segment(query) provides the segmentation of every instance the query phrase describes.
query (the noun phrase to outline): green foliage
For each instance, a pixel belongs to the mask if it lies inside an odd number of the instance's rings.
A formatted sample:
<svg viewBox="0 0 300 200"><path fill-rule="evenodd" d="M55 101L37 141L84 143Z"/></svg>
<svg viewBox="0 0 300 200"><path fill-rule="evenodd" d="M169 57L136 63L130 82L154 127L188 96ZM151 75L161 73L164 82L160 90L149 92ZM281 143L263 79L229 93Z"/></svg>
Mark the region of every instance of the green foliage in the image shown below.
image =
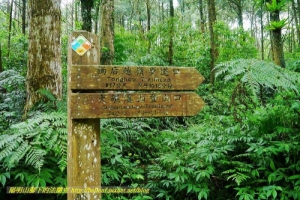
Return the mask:
<svg viewBox="0 0 300 200"><path fill-rule="evenodd" d="M220 64L215 67L216 73L216 77L226 74L224 77L224 82L231 81L238 81L238 85L243 84L252 91L252 95L258 96L261 92L261 86L271 88L275 90L279 89L292 90L298 93L300 80L300 77L298 73L280 67L270 62L252 59L245 60L245 59L236 60L227 62Z"/></svg>
<svg viewBox="0 0 300 200"><path fill-rule="evenodd" d="M66 128L67 120L65 104L56 100L50 92L46 90L39 90L38 92L46 98L48 98L48 103L41 103L35 106L30 112L30 117L26 121L14 123L1 133L0 134L0 159L1 163L0 170L0 180L3 186L5 185L20 186L29 186L42 187L51 185L52 186L66 186L67 144L67 133ZM22 115L22 112L17 114Z"/></svg>
<svg viewBox="0 0 300 200"><path fill-rule="evenodd" d="M287 0L271 0L270 4L269 2L266 2L266 6L268 11L272 12L276 12L280 11L285 7L287 2L289 1Z"/></svg>
<svg viewBox="0 0 300 200"><path fill-rule="evenodd" d="M115 58L114 63L118 64L130 61L131 62L137 62L141 56L146 54L146 49L147 45L145 40L143 40L139 34L132 33L128 31L121 27L117 26L115 32L114 46L115 48Z"/></svg>
<svg viewBox="0 0 300 200"><path fill-rule="evenodd" d="M23 77L17 72L13 70L8 70L1 73L0 74L0 130L4 130L8 128L12 124L20 122L20 121L22 117L23 109L25 102L25 91L24 93L25 85L25 78Z"/></svg>
<svg viewBox="0 0 300 200"><path fill-rule="evenodd" d="M53 113L39 114L35 115L35 118L29 119L25 122L18 123L13 125L0 136L1 140L0 145L0 160L4 160L2 164L4 168L9 169L18 167L18 165L31 166L39 170L41 169L46 161L45 156L56 156L57 162L62 171L66 165L65 159L66 153L66 131L65 127L66 121L66 117L64 113L56 112L51 112Z"/></svg>
<svg viewBox="0 0 300 200"><path fill-rule="evenodd" d="M2 40L2 38L8 38L8 33L5 29L5 31L0 31L0 42L2 41L1 45L2 49L2 58L3 66L5 70L14 70L20 72L21 75L24 76L26 75L27 57L28 42L27 37L21 34L12 35L11 38L10 55L8 58L7 55L8 51L7 46L2 44L7 44L5 39L5 43Z"/></svg>
<svg viewBox="0 0 300 200"><path fill-rule="evenodd" d="M241 59L249 59L257 57L257 50L255 46L255 38L251 37L249 32L245 31L242 29L233 29L223 22L219 22L214 25L215 31L218 36L218 49L219 53L218 62L225 62L230 60Z"/></svg>
<svg viewBox="0 0 300 200"><path fill-rule="evenodd" d="M269 30L280 30L285 26L286 26L288 22L287 23L288 19L284 19L286 20L275 21L271 21L270 23L266 28Z"/></svg>

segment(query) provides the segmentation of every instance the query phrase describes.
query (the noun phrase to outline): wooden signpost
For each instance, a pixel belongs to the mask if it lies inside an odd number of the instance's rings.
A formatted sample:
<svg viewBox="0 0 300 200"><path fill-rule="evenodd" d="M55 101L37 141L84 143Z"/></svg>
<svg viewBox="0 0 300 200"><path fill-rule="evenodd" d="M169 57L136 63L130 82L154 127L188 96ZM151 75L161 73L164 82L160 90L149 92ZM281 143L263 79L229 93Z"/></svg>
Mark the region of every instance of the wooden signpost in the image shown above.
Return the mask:
<svg viewBox="0 0 300 200"><path fill-rule="evenodd" d="M109 66L99 65L99 57L98 36L84 31L73 32L69 39L70 47L68 51L68 187L80 187L84 188L93 187L101 188L100 137L100 118L117 118L150 117L191 116L195 115L204 107L205 103L196 93L192 92L203 82L204 78L196 69L184 67L130 66ZM88 193L76 194L68 193L68 200L81 199L88 199L95 200L101 199L101 193Z"/></svg>

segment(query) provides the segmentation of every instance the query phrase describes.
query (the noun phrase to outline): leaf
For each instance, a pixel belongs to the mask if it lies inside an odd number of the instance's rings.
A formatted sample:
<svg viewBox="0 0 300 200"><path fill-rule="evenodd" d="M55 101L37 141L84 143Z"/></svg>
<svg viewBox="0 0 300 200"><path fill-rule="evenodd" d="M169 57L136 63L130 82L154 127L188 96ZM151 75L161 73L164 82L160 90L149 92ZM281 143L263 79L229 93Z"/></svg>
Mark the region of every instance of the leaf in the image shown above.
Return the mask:
<svg viewBox="0 0 300 200"><path fill-rule="evenodd" d="M276 199L277 195L277 191L275 190L272 191L273 199Z"/></svg>
<svg viewBox="0 0 300 200"><path fill-rule="evenodd" d="M1 180L1 183L3 187L5 186L6 182L6 176L2 175L0 176Z"/></svg>
<svg viewBox="0 0 300 200"><path fill-rule="evenodd" d="M200 199L201 200L202 198L207 199L208 197L208 190L206 189L204 189L200 191L198 195L198 199Z"/></svg>
<svg viewBox="0 0 300 200"><path fill-rule="evenodd" d="M274 160L270 160L270 168L274 171L276 171L275 165L273 161Z"/></svg>
<svg viewBox="0 0 300 200"><path fill-rule="evenodd" d="M192 184L188 184L188 188L187 193L191 192L193 189L193 185Z"/></svg>
<svg viewBox="0 0 300 200"><path fill-rule="evenodd" d="M300 174L296 174L298 175L293 175L288 178L289 180L300 179Z"/></svg>

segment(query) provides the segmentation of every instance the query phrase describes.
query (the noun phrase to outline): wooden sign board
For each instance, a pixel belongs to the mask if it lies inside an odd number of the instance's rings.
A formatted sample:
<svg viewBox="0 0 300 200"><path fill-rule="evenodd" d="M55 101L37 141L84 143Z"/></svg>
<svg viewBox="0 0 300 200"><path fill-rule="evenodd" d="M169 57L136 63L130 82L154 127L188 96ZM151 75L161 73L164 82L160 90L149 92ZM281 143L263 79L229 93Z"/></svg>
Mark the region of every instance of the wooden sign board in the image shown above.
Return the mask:
<svg viewBox="0 0 300 200"><path fill-rule="evenodd" d="M72 119L101 118L118 118L141 117L184 116L194 116L204 107L205 103L196 93L190 92L175 92L153 93L119 93L72 93L70 102L72 109L70 114Z"/></svg>
<svg viewBox="0 0 300 200"><path fill-rule="evenodd" d="M71 66L70 79L70 83L69 85L71 90L135 90L160 90L167 91L165 90L190 91L194 90L203 82L204 78L195 68L187 67L166 67L124 66L106 66L102 65L96 66Z"/></svg>

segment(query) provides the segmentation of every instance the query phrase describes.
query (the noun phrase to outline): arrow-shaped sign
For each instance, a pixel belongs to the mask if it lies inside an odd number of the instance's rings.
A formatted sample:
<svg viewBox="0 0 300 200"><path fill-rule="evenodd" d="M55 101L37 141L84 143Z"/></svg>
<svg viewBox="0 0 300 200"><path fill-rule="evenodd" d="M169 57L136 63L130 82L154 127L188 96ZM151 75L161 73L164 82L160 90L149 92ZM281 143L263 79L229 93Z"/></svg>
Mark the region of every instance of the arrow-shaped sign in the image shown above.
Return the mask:
<svg viewBox="0 0 300 200"><path fill-rule="evenodd" d="M118 92L116 93L72 93L70 101L72 110L71 111L71 118L75 119L92 118L116 118L141 117L184 116L194 116L204 107L205 103L196 93L190 92L175 92L153 93L130 93L128 92L124 93Z"/></svg>
<svg viewBox="0 0 300 200"><path fill-rule="evenodd" d="M164 91L168 90L177 91L190 91L194 90L203 82L204 78L195 68L189 67L168 67L130 66L107 66L101 65L99 66L72 66L71 69L69 83L71 90L107 90L111 91L116 90L155 90Z"/></svg>

